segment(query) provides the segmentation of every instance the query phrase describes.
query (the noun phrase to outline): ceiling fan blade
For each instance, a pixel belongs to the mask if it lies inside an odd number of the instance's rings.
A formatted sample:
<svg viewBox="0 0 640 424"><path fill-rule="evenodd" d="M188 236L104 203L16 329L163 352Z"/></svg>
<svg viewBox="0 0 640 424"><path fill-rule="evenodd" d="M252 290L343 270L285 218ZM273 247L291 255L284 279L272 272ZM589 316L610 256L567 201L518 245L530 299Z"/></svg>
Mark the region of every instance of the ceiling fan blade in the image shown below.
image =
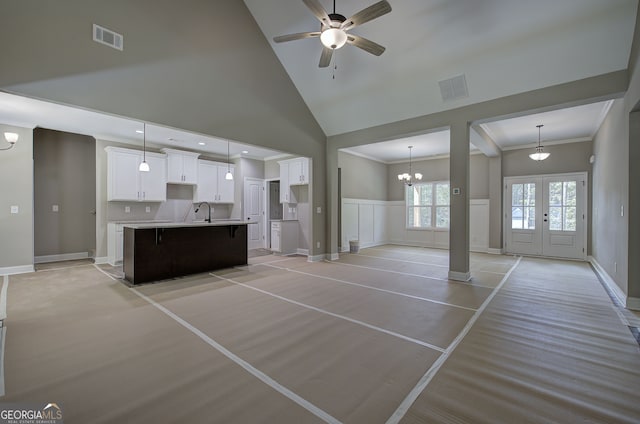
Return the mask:
<svg viewBox="0 0 640 424"><path fill-rule="evenodd" d="M321 36L321 32L305 32L303 33L298 33L279 36L273 38L274 42L278 43L297 40L302 39L317 37Z"/></svg>
<svg viewBox="0 0 640 424"><path fill-rule="evenodd" d="M343 22L340 27L344 30L348 30L372 20L377 18L388 13L392 10L391 6L387 0L383 0L362 10Z"/></svg>
<svg viewBox="0 0 640 424"><path fill-rule="evenodd" d="M318 0L302 0L305 5L306 5L322 24L329 26L330 22L330 18L329 18L328 14L319 2Z"/></svg>
<svg viewBox="0 0 640 424"><path fill-rule="evenodd" d="M330 64L333 52L333 49L327 48L328 47L323 47L323 48L320 59L319 66L320 68L328 67Z"/></svg>
<svg viewBox="0 0 640 424"><path fill-rule="evenodd" d="M362 49L374 55L379 56L386 50L384 47L374 42L362 37L351 34L348 34L347 39L347 43L353 45Z"/></svg>

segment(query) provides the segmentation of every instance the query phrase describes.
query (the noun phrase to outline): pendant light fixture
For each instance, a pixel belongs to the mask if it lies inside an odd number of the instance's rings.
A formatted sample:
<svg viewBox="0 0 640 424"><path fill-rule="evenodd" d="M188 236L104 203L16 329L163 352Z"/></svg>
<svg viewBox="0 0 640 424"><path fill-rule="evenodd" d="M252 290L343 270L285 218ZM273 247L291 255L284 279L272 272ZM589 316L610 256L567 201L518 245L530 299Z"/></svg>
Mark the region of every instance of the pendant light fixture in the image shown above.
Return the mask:
<svg viewBox="0 0 640 424"><path fill-rule="evenodd" d="M229 144L230 144L229 140L227 141L228 147L228 152L227 156L228 170L225 176L225 180L233 180L233 175L230 170L230 161Z"/></svg>
<svg viewBox="0 0 640 424"><path fill-rule="evenodd" d="M8 150L14 147L15 143L18 141L19 135L16 133L9 132L5 132L4 135L5 139L9 144L9 146L4 148L0 148L0 150Z"/></svg>
<svg viewBox="0 0 640 424"><path fill-rule="evenodd" d="M538 145L536 148L536 152L529 155L531 159L536 161L540 161L544 160L550 156L550 153L546 152L543 151L543 146L541 145L540 130L544 125L542 124L537 125L537 126L539 133L538 141Z"/></svg>
<svg viewBox="0 0 640 424"><path fill-rule="evenodd" d="M143 160L140 164L139 167L139 171L144 172L149 172L150 168L147 162L146 161L146 123L143 123Z"/></svg>
<svg viewBox="0 0 640 424"><path fill-rule="evenodd" d="M414 180L419 181L423 178L421 173L416 173L412 175L412 156L411 154L413 146L408 146L409 150L409 173L398 174L398 179L408 186L412 186Z"/></svg>

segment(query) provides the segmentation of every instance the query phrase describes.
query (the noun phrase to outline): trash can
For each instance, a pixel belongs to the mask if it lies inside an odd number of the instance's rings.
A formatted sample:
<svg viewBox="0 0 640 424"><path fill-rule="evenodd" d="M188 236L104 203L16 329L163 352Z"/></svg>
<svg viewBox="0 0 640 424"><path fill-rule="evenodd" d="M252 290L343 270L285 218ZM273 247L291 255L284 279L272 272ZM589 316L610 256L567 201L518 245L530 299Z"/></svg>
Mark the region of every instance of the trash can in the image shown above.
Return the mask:
<svg viewBox="0 0 640 424"><path fill-rule="evenodd" d="M349 241L350 247L350 253L358 253L359 251L359 240L351 240Z"/></svg>

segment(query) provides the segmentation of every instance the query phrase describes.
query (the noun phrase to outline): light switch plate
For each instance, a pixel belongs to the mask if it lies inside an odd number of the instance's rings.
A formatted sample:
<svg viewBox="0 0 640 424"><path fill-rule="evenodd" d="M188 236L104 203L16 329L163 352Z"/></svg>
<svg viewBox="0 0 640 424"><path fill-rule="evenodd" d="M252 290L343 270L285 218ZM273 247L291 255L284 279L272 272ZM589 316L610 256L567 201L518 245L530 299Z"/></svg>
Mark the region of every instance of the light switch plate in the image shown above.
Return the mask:
<svg viewBox="0 0 640 424"><path fill-rule="evenodd" d="M321 207L317 207L316 212L318 213L316 214L321 214Z"/></svg>
<svg viewBox="0 0 640 424"><path fill-rule="evenodd" d="M126 214L127 213L130 213L130 208L129 206L125 206L124 210Z"/></svg>
<svg viewBox="0 0 640 424"><path fill-rule="evenodd" d="M18 214L19 212L19 206L15 205L12 205L10 208L11 214Z"/></svg>
<svg viewBox="0 0 640 424"><path fill-rule="evenodd" d="M151 211L151 210L150 206L146 206L145 209L146 213L150 213Z"/></svg>
<svg viewBox="0 0 640 424"><path fill-rule="evenodd" d="M59 205L52 205L52 211L54 212L58 212L59 210Z"/></svg>

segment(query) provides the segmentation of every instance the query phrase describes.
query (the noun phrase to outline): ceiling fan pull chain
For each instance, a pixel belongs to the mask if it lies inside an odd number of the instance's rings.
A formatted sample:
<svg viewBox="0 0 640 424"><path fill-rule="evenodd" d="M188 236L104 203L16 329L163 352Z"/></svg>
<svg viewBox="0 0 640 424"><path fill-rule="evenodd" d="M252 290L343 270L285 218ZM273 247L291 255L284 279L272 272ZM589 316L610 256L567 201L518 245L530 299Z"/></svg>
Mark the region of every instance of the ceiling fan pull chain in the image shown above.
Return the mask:
<svg viewBox="0 0 640 424"><path fill-rule="evenodd" d="M335 75L337 68L337 52L334 51L334 55L333 57L334 63L333 76L333 80L335 80Z"/></svg>

